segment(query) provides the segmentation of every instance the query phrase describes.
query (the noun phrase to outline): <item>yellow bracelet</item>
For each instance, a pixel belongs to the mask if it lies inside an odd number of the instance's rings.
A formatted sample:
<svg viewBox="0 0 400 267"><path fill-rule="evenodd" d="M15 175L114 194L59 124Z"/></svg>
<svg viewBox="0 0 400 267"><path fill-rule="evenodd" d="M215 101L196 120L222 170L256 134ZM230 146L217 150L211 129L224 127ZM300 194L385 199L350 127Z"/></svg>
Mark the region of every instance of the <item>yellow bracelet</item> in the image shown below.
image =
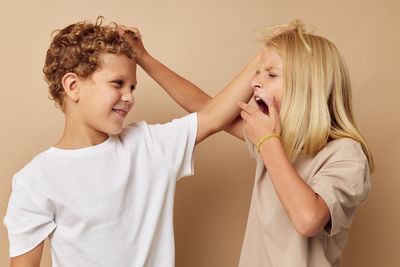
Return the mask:
<svg viewBox="0 0 400 267"><path fill-rule="evenodd" d="M276 134L270 134L265 136L258 142L257 146L257 150L259 154L260 152L260 147L262 143L271 137L276 137L280 139L281 138L280 135Z"/></svg>

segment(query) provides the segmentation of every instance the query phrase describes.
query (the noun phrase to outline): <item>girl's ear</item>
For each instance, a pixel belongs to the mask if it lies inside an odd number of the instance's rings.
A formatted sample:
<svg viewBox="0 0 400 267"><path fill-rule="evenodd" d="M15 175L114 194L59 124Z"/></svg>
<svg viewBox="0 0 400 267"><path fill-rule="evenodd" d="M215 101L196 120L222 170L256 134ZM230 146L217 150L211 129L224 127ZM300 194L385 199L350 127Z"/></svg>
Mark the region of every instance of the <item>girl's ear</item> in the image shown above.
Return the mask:
<svg viewBox="0 0 400 267"><path fill-rule="evenodd" d="M74 73L68 73L64 75L62 79L62 84L65 92L68 97L74 102L78 102L79 100L79 89L78 76Z"/></svg>

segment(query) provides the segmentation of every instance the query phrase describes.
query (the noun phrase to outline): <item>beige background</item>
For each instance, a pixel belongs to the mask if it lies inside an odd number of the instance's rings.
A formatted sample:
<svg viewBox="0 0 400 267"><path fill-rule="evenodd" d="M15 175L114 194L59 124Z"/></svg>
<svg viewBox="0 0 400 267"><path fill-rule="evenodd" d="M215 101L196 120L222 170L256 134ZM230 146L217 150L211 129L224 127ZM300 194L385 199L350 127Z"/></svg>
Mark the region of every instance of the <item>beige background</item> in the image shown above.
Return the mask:
<svg viewBox="0 0 400 267"><path fill-rule="evenodd" d="M344 267L400 266L400 208L400 177L398 169L400 163L398 153L400 149L399 92L400 5L398 0L342 0L332 1L320 0L274 1L270 0L222 1L211 0L135 1L27 1L0 0L1 39L0 44L1 65L0 122L1 128L0 151L0 218L4 217L11 189L11 176L30 161L37 153L46 149L57 141L63 130L63 116L47 98L47 88L41 71L52 30L83 19L93 20L101 13L109 22L114 21L124 24L137 26L141 29L147 49L157 58L198 85L211 95L215 95L262 46L254 41L259 37L254 30L264 26L288 22L294 18L302 18L306 23L316 26L318 33L331 39L345 56L351 73L354 90L354 103L356 118L375 155L376 171L372 177L372 192L368 200L358 210L344 255ZM180 181L177 187L175 217L177 266L225 267L237 265L246 222L253 180L254 166L243 143L224 133L219 133L197 147L195 161L197 175ZM139 69L136 106L127 121L144 120L151 122L163 122L187 114ZM0 225L0 266L8 266L8 242L6 228ZM50 266L48 246L41 266Z"/></svg>

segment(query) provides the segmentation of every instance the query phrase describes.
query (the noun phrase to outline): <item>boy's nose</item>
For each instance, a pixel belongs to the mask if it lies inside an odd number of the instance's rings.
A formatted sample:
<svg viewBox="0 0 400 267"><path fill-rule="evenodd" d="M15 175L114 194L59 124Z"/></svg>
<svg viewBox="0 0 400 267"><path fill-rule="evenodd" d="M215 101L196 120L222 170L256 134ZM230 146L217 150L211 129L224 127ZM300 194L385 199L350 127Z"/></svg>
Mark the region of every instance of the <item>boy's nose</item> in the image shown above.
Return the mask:
<svg viewBox="0 0 400 267"><path fill-rule="evenodd" d="M131 104L133 103L134 99L134 98L131 91L129 90L128 92L124 92L121 96L121 100L124 102Z"/></svg>

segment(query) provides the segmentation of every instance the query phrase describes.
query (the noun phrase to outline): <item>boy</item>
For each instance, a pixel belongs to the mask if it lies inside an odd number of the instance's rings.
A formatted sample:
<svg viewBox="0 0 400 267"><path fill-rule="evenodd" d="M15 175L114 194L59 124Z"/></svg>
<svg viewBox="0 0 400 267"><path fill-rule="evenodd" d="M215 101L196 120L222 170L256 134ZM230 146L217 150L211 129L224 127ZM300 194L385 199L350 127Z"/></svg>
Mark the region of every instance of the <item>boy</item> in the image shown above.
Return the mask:
<svg viewBox="0 0 400 267"><path fill-rule="evenodd" d="M40 266L44 239L49 235L52 255L53 266L174 266L173 203L176 179L193 174L193 150L195 145L224 127L239 114L238 101L248 101L252 93L249 85L257 59L253 60L231 84L198 112L162 125L149 125L142 121L123 128L123 122L134 103L132 92L137 84L135 52L127 41L133 44L139 40L132 31L123 32L124 38L120 37L114 28L101 25L103 19L99 18L95 24L80 22L62 29L54 38L47 53L44 70L52 98L65 114L65 128L62 137L54 146L39 154L13 178L13 190L4 222L9 232L11 266ZM191 83L171 72L161 72L160 75L167 75L185 89ZM233 132L242 132L237 124L228 129Z"/></svg>

